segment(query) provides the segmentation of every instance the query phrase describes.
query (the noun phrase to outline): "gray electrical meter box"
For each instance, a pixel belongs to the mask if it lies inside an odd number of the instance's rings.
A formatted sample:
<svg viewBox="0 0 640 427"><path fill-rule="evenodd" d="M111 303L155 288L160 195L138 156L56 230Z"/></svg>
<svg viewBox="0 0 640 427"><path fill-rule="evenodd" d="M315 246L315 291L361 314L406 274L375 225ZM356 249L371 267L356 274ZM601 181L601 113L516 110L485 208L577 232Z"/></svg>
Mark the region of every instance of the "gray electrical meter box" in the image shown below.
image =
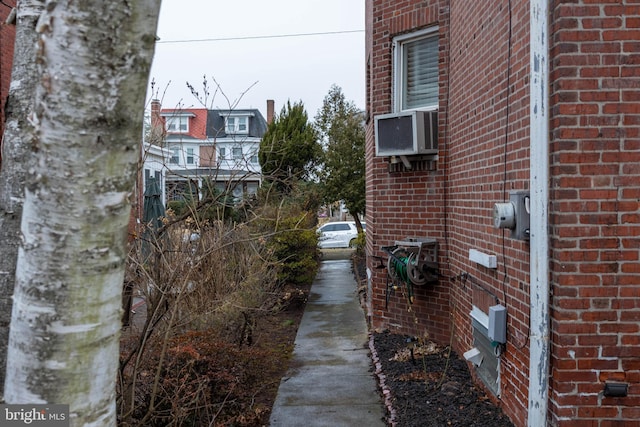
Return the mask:
<svg viewBox="0 0 640 427"><path fill-rule="evenodd" d="M515 222L515 226L512 228L511 237L520 240L529 240L530 228L530 193L527 191L518 191L510 193L510 201L514 208Z"/></svg>
<svg viewBox="0 0 640 427"><path fill-rule="evenodd" d="M506 309L503 305L500 304L489 307L489 313L488 336L491 341L503 344L506 343L506 332L507 328L506 315Z"/></svg>

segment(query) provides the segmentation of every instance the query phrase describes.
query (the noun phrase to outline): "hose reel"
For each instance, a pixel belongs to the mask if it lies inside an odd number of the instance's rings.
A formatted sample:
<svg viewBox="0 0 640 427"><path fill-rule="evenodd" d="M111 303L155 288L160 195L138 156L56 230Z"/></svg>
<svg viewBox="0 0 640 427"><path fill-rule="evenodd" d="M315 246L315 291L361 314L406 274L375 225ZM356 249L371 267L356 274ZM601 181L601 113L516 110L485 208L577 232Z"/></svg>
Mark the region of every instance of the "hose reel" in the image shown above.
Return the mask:
<svg viewBox="0 0 640 427"><path fill-rule="evenodd" d="M422 238L407 238L402 241L396 241L393 246L382 247L382 250L388 253L387 268L388 277L387 290L387 303L388 305L389 294L403 284L406 288L406 295L410 303L414 302L413 290L413 286L420 286L437 281L438 277L437 250L438 245L436 239Z"/></svg>

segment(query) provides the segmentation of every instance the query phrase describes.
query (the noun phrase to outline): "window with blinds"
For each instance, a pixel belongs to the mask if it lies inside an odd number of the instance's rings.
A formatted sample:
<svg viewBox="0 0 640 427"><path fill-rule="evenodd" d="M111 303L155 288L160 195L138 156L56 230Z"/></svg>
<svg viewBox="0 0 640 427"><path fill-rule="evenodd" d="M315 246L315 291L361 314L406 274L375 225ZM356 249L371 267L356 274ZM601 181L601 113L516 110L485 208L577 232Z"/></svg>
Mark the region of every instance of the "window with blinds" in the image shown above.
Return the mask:
<svg viewBox="0 0 640 427"><path fill-rule="evenodd" d="M437 28L433 28L414 35L404 36L395 40L396 52L396 105L399 110L408 110L420 108L438 107L438 35Z"/></svg>

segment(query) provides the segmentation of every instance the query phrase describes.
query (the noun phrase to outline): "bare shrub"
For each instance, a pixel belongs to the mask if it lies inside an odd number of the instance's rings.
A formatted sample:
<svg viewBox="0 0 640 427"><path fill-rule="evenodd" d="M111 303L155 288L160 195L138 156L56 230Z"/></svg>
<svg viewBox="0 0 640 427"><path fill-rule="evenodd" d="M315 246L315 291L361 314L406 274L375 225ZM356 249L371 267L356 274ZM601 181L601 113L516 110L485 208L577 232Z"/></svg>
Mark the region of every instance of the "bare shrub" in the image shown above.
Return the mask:
<svg viewBox="0 0 640 427"><path fill-rule="evenodd" d="M271 262L271 252L264 239L253 237L247 225L234 225L220 221L213 221L200 224L185 222L172 222L169 216L164 228L155 233L143 233L148 237L134 246L129 259L127 280L132 284L134 294L138 294L146 301L146 313L137 313L136 316L144 316L144 322L135 321L123 340L119 386L119 409L122 423L145 424L157 418L166 421L167 408L164 395L167 383L178 379L168 379L168 366L175 360L174 340L188 332L207 331L207 336L239 346L252 344L252 330L261 316L267 314L277 306L278 300L275 291L277 286L276 269ZM192 383L186 385L197 402L198 410L210 411L214 408L202 408L197 385ZM221 402L210 401L210 395L206 405L217 405ZM171 411L170 415L180 419L179 412ZM146 414L140 415L140 406L146 408ZM180 410L190 412L189 404ZM188 374L182 371L174 373L179 376Z"/></svg>
<svg viewBox="0 0 640 427"><path fill-rule="evenodd" d="M215 331L191 332L170 339L162 369L158 372L160 379L153 410L153 417L147 417L146 425L158 426L207 425L217 426L230 425L254 425L268 408L252 403L254 397L247 394L247 390L255 390L263 383L266 373L261 361L270 357L267 351L250 348L240 349L224 340L220 340ZM146 393L135 410L133 419L144 420L151 404L150 393ZM159 351L151 351L148 361L149 365L154 366L160 363L158 359ZM151 389L149 378L143 378L141 382L142 388Z"/></svg>

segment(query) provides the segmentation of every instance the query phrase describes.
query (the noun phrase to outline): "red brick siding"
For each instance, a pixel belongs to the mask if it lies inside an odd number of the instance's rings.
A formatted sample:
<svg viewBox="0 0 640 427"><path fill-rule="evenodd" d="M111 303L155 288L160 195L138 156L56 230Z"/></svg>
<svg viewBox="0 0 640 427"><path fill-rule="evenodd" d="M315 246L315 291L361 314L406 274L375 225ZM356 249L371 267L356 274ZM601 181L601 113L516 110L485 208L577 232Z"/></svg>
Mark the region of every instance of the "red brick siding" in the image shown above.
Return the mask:
<svg viewBox="0 0 640 427"><path fill-rule="evenodd" d="M497 300L508 308L508 340L501 367L502 405L517 426L526 425L528 400L529 244L509 238L509 233L494 229L491 218L493 204L508 197L510 190L527 190L529 179L529 6L527 2L368 1L367 6L367 107L370 120L367 131L367 235L368 267L373 270L373 326L420 335L426 333L446 343L453 324L454 347L460 352L472 346L469 312L472 304L485 310ZM556 1L551 2L550 55L550 174L551 364L549 414L552 426L640 426L640 253L640 59L640 4L622 4L617 1ZM440 58L439 157L434 171L390 173L386 160L374 157L373 116L392 111L392 37L433 24L440 25ZM379 248L408 235L436 237L440 244L440 285L419 290L411 310L400 296L392 299L385 310L385 272L374 267L387 257ZM486 269L467 260L471 248L498 256L498 270ZM612 399L602 396L605 380L629 383L629 397ZM513 21L509 26L509 4Z"/></svg>
<svg viewBox="0 0 640 427"><path fill-rule="evenodd" d="M8 94L10 82L15 38L15 26L6 24L5 22L11 10L10 6L15 8L16 0L4 0L0 7L0 135L3 133L5 117L5 105Z"/></svg>
<svg viewBox="0 0 640 427"><path fill-rule="evenodd" d="M370 256L369 266L373 271L373 326L379 328L389 328L419 336L425 333L446 344L453 337L454 348L461 354L472 346L470 311L473 303L486 311L497 299L509 309L509 341L502 363L502 402L507 413L520 425L526 422L528 375L528 244L508 238L510 234L493 228L492 214L493 204L507 198L509 191L526 189L528 184L528 28L513 24L508 123L507 128L507 67L509 47L509 14L507 1L452 3L449 16L448 2L412 2L374 1L370 42L370 117L391 111L392 81L391 38L412 29L438 24L440 36L439 157L434 171L389 173L386 159L374 158L373 121L369 124L367 154L367 200L368 254L385 257L379 247L410 235L435 237L440 243L440 270L443 275L438 286L420 289L410 312L403 297L392 298L386 310L384 305L385 271L373 269L378 261ZM499 256L498 270L487 269L469 261L468 253L471 248ZM528 3L514 6L513 15L528 23Z"/></svg>
<svg viewBox="0 0 640 427"><path fill-rule="evenodd" d="M411 29L439 25L440 49L446 48L447 17L443 1L424 1L425 6L417 7L410 1L374 1L368 3L368 25L370 37L367 41L368 74L371 80L368 84L368 111L369 123L367 131L369 142L366 149L367 163L367 219L369 267L372 271L374 287L372 296L374 327L389 328L421 337L425 332L439 341L448 341L450 336L449 285L441 281L437 286L415 287L415 302L409 307L405 295L399 290L390 298L389 305L385 309L386 270L376 268L380 258L386 260L388 255L380 249L408 236L436 237L442 247L444 242L442 174L437 171L429 172L389 173L386 159L374 157L373 133L373 115L391 112L391 96L392 40L394 36L404 33ZM442 100L446 81L446 76L441 76L440 96ZM445 115L440 115L439 120L443 124ZM447 60L443 51L440 60Z"/></svg>
<svg viewBox="0 0 640 427"><path fill-rule="evenodd" d="M473 304L488 313L488 306L498 302L506 306L508 311L508 343L502 358L501 379L502 403L507 414L519 425L525 423L528 391L528 342L529 244L509 238L511 232L494 229L492 217L494 203L508 200L510 191L527 189L529 180L528 83L529 62L528 27L518 23L528 21L528 3L513 2L511 25L509 21L509 1L490 3L452 3L451 10L450 55L447 142L448 161L446 165L448 239L450 243L449 258L452 278L460 278L463 273L468 276L467 280L451 280L458 352L463 352L472 347L472 333L469 313ZM468 260L470 248L498 257L498 269L488 269Z"/></svg>
<svg viewBox="0 0 640 427"><path fill-rule="evenodd" d="M550 408L553 424L558 426L611 425L640 426L640 421L640 293L640 214L640 103L640 4L624 5L617 2L595 1L583 2L555 1L552 8L551 69L551 204L552 342ZM602 394L606 380L629 383L629 396L625 398L606 398Z"/></svg>

